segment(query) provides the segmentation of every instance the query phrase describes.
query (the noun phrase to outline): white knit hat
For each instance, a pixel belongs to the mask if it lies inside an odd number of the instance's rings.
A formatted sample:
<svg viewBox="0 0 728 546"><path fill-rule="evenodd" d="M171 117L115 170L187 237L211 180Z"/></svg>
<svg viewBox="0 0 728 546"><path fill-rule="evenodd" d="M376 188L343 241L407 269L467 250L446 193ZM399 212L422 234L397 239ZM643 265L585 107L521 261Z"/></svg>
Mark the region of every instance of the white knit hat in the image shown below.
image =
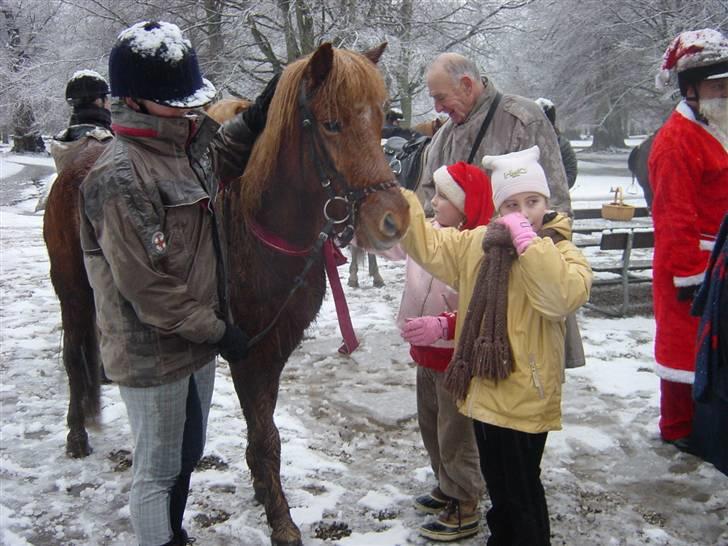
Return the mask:
<svg viewBox="0 0 728 546"><path fill-rule="evenodd" d="M549 198L550 192L544 171L539 163L540 151L537 145L527 149L499 156L484 156L482 160L483 167L491 172L491 181L493 192L493 199L496 212L505 200L514 195L524 192L537 192Z"/></svg>

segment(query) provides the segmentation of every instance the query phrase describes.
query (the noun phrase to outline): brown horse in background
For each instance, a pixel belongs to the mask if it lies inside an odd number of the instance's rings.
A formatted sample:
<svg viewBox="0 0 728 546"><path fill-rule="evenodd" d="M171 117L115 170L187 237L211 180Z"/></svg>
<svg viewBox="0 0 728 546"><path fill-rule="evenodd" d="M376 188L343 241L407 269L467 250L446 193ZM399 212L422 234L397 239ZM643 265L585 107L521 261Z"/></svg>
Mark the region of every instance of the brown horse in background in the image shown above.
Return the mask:
<svg viewBox="0 0 728 546"><path fill-rule="evenodd" d="M443 117L437 117L432 120L427 121L419 123L411 127L411 130L415 131L423 135L432 137L447 120L447 118Z"/></svg>
<svg viewBox="0 0 728 546"><path fill-rule="evenodd" d="M217 122L221 124L248 108L251 102L245 99L237 98L225 98L215 102L205 108L206 114Z"/></svg>
<svg viewBox="0 0 728 546"><path fill-rule="evenodd" d="M328 237L348 238L356 227L356 237L363 246L384 249L395 243L408 227L407 203L400 194L379 143L386 92L383 79L375 65L386 45L363 55L336 49L325 43L313 54L286 67L270 107L266 128L256 143L243 178L227 187L222 201L229 269L228 290L233 319L256 340L245 360L229 364L234 384L247 424L246 459L251 472L256 499L264 504L274 546L302 545L300 531L294 523L280 480L280 437L273 419L282 369L320 309L326 289L322 243ZM84 418L99 413L99 370L93 299L84 268L79 239L78 187L102 150L93 149L59 175L47 204L44 231L51 263L51 278L61 303L64 332L64 361L71 386L67 451L76 457L90 453ZM284 253L264 241L263 233L273 234L290 248L303 249L295 253Z"/></svg>
<svg viewBox="0 0 728 546"><path fill-rule="evenodd" d="M101 363L99 354L93 293L86 274L80 242L79 187L85 176L110 140L103 143L89 138L89 145L56 177L45 204L43 234L49 257L51 281L60 303L63 334L62 358L69 382L69 405L67 415L68 434L66 444L66 453L72 457L85 457L91 453L86 426L87 419L95 420L100 410L100 393Z"/></svg>

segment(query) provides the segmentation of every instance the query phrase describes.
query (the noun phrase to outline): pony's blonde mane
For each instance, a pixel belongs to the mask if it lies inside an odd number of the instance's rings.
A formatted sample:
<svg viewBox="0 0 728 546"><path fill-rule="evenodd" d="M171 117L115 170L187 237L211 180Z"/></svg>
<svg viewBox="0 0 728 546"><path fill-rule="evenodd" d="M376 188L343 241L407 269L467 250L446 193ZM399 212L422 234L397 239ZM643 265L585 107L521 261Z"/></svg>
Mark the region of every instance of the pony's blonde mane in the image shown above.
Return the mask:
<svg viewBox="0 0 728 546"><path fill-rule="evenodd" d="M244 211L249 214L258 209L263 192L276 172L277 164L281 161L292 160L301 161L297 158L281 158L283 143L292 143L297 146L301 136L301 124L299 108L299 91L302 79L308 76L307 71L310 55L291 64L284 70L270 105L265 129L256 142L242 180L241 196ZM333 62L331 71L315 92L314 99L308 104L311 110L318 113L318 121L331 120L354 120L362 104L383 105L386 98L386 89L382 76L372 61L358 53L333 48ZM329 110L325 115L321 111L322 106Z"/></svg>

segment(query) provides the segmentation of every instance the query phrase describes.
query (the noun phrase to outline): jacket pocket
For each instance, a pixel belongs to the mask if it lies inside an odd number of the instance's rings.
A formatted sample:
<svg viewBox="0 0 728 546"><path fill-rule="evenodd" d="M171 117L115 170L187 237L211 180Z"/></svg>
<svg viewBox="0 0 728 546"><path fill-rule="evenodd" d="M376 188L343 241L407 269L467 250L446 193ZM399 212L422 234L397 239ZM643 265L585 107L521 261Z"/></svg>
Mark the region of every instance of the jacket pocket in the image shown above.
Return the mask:
<svg viewBox="0 0 728 546"><path fill-rule="evenodd" d="M533 354L529 354L529 365L531 372L532 378L532 382L534 387L538 392L541 399L545 399L545 394L543 384L536 363L535 358Z"/></svg>

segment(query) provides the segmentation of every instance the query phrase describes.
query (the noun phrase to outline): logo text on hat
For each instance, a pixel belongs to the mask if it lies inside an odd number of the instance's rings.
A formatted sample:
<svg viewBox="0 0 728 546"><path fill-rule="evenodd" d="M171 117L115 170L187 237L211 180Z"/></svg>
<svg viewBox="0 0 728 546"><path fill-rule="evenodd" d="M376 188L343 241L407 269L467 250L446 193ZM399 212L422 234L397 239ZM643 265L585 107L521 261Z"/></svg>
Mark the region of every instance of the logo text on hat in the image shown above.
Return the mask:
<svg viewBox="0 0 728 546"><path fill-rule="evenodd" d="M524 167L520 167L522 168L514 169L509 171L505 171L504 176L505 179L518 177L527 173L527 169Z"/></svg>

